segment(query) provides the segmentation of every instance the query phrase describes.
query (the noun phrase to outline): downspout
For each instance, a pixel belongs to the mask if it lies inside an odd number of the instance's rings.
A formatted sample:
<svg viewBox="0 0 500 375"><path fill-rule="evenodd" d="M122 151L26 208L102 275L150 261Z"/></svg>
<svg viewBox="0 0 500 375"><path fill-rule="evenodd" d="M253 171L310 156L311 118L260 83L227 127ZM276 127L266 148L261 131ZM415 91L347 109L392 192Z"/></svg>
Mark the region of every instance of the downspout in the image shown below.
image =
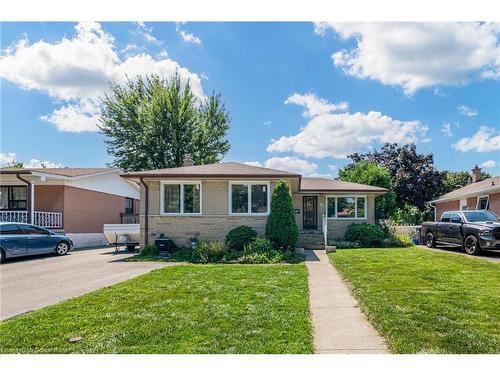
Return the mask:
<svg viewBox="0 0 500 375"><path fill-rule="evenodd" d="M145 190L145 198L144 207L145 211L144 220L145 220L144 225L144 243L146 247L148 243L149 223L148 222L149 200L149 193L148 186L144 181L142 176L140 180L141 185L144 186Z"/></svg>
<svg viewBox="0 0 500 375"><path fill-rule="evenodd" d="M33 201L32 192L32 186L30 182L21 177L19 173L16 173L16 177L21 181L27 184L27 198L29 195L28 215L28 223L33 224L33 209L32 205Z"/></svg>

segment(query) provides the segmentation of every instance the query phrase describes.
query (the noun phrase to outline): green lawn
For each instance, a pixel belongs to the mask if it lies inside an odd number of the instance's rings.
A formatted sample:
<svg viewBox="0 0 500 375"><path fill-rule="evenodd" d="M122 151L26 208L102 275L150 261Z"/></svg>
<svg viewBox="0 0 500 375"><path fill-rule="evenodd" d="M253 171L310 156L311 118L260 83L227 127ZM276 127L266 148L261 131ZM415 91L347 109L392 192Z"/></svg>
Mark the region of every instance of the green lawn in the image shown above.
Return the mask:
<svg viewBox="0 0 500 375"><path fill-rule="evenodd" d="M420 248L408 248L406 249L369 249L341 250L330 255L331 261L350 284L364 312L387 341L392 352L399 353L500 353L500 264L455 254L440 253Z"/></svg>
<svg viewBox="0 0 500 375"><path fill-rule="evenodd" d="M167 267L110 287L20 316L0 323L0 353L309 353L313 352L311 326L308 304L307 270L304 264L291 265L192 265ZM79 343L68 343L69 338L79 336L83 338Z"/></svg>

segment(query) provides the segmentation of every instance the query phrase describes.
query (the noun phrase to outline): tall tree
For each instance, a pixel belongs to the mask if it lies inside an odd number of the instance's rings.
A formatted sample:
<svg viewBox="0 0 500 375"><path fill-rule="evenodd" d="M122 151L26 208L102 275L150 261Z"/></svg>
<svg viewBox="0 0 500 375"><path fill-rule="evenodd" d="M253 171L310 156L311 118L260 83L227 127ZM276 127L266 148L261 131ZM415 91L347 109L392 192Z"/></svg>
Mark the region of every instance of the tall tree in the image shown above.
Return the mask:
<svg viewBox="0 0 500 375"><path fill-rule="evenodd" d="M111 165L119 167L126 171L166 168L181 166L186 155L191 154L195 163L200 164L217 162L226 154L230 147L226 137L230 124L230 117L221 100L221 95L214 93L202 103L197 102L189 83L182 83L179 74L175 74L171 79L165 79L156 75L140 76L133 80L128 79L124 85L112 84L110 94L101 99L100 132L106 136L107 152L115 158Z"/></svg>
<svg viewBox="0 0 500 375"><path fill-rule="evenodd" d="M387 168L368 161L361 161L352 164L340 170L338 174L340 180L381 187L388 189L388 193L385 194L376 198L375 203L375 211L376 219L385 219L390 217L394 212L396 207L395 194L392 190L391 176Z"/></svg>
<svg viewBox="0 0 500 375"><path fill-rule="evenodd" d="M453 171L445 171L445 177L443 181L443 193L447 193L457 189L465 186L471 183L471 176L469 172L465 171L451 172ZM481 172L480 181L491 177L491 175L485 172Z"/></svg>
<svg viewBox="0 0 500 375"><path fill-rule="evenodd" d="M443 185L444 173L437 171L434 166L433 154L421 154L417 153L415 144L408 144L400 146L395 143L386 143L380 150L363 154L355 153L348 156L353 162L368 161L387 168L391 176L393 189L396 194L396 202L398 207L402 209L407 204L414 206L424 211L426 202L442 194L443 190Z"/></svg>

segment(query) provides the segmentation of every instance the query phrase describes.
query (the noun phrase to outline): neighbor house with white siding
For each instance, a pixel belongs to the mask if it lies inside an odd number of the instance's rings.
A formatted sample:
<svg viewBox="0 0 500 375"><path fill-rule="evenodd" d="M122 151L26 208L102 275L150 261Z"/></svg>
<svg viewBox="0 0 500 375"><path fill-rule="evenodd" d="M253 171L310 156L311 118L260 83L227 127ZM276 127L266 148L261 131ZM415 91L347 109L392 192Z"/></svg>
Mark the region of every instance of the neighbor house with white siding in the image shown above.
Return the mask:
<svg viewBox="0 0 500 375"><path fill-rule="evenodd" d="M139 187L135 182L119 177L124 171L114 168L31 168L27 169L0 169L0 221L7 221L31 223L70 234L83 244L90 244L97 239L103 240L102 234L103 224L126 223L138 223L139 199Z"/></svg>

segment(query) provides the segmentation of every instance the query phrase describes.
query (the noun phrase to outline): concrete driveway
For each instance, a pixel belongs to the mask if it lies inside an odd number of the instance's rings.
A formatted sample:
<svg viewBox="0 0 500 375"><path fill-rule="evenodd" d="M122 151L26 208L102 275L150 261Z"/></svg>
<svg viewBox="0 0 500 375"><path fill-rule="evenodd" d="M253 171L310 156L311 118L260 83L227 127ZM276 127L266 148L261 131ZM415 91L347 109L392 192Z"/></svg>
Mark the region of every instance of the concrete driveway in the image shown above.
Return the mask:
<svg viewBox="0 0 500 375"><path fill-rule="evenodd" d="M114 253L113 249L103 248L104 249L74 251L65 256L60 257L49 255L22 258L8 259L5 263L0 265L0 320L49 305L105 287L172 264L160 262L124 262L123 259L131 256L131 254L123 252Z"/></svg>
<svg viewBox="0 0 500 375"><path fill-rule="evenodd" d="M438 245L438 247L430 249L425 246L421 245L421 247L431 250L439 252L455 253L456 254L465 256L475 258L486 260L495 263L500 263L500 252L487 251L483 251L480 255L476 256L468 255L462 250L460 246L454 246L456 247L451 246L447 247Z"/></svg>

